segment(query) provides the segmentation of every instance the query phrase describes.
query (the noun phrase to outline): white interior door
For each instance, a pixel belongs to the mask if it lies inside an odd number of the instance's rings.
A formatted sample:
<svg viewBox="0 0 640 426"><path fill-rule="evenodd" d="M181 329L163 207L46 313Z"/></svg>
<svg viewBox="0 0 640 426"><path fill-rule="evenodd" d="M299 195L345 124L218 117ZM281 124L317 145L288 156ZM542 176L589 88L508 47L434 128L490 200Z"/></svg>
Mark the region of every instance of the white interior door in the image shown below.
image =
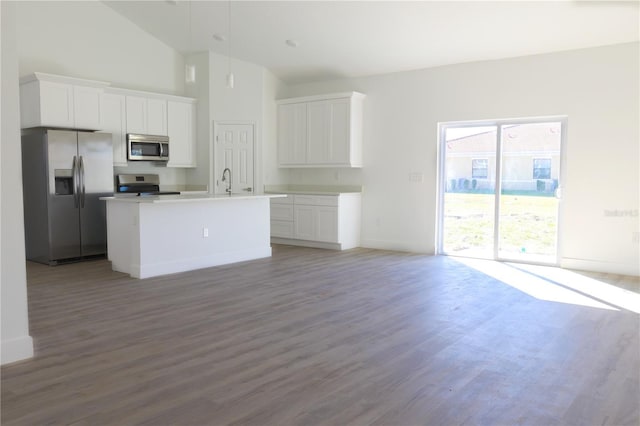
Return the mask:
<svg viewBox="0 0 640 426"><path fill-rule="evenodd" d="M222 178L223 171L227 168L231 170L231 189L234 194L250 193L254 192L254 150L255 146L254 141L254 124L226 124L222 123L215 126L216 133L215 136L215 180L216 193L225 194L229 184L229 180L223 181Z"/></svg>

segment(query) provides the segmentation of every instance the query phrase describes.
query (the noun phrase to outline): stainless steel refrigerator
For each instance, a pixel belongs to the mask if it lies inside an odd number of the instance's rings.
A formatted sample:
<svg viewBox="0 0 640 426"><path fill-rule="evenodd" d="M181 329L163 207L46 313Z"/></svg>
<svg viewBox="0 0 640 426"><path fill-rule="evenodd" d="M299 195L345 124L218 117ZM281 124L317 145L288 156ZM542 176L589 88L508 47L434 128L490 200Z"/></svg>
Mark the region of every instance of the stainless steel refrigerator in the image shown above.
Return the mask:
<svg viewBox="0 0 640 426"><path fill-rule="evenodd" d="M110 134L79 131L36 128L22 130L22 158L26 259L53 265L61 261L75 260L106 253L106 212L105 201L100 201L100 197L113 195L114 190L113 169L113 154Z"/></svg>

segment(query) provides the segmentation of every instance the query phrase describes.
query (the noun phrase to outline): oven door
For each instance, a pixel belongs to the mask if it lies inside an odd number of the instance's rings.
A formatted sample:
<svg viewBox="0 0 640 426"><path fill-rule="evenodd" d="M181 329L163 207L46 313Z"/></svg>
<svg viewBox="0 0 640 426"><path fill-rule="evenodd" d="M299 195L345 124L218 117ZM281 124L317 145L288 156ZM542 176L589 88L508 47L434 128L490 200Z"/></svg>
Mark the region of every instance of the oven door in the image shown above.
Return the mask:
<svg viewBox="0 0 640 426"><path fill-rule="evenodd" d="M158 161L169 161L169 143L150 141L142 141L128 140L128 160L135 160Z"/></svg>

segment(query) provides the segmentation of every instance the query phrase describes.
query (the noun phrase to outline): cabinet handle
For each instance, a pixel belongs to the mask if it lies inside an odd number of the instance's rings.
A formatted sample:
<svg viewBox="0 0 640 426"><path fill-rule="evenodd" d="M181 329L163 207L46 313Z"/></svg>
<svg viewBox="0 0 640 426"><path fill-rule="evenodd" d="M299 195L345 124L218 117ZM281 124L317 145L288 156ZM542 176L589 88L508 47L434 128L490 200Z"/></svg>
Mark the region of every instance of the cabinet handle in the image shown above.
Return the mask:
<svg viewBox="0 0 640 426"><path fill-rule="evenodd" d="M247 187L242 189L244 190L242 191L250 192L252 191L252 187Z"/></svg>

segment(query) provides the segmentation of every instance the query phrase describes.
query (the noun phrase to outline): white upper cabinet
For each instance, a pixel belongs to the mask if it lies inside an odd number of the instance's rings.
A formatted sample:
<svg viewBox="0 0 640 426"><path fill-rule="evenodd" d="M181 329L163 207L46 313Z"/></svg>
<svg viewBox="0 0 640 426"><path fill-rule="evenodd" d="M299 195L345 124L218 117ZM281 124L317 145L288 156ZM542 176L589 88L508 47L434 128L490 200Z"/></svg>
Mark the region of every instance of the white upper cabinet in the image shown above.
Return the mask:
<svg viewBox="0 0 640 426"><path fill-rule="evenodd" d="M168 132L170 148L169 153L170 158L167 166L172 167L196 167L196 162L195 154L196 150L195 129L195 123L196 107L195 100L187 100L183 101L169 100L167 105L168 107Z"/></svg>
<svg viewBox="0 0 640 426"><path fill-rule="evenodd" d="M153 97L148 97L133 95L126 95L126 125L127 133L146 134L167 136L167 100Z"/></svg>
<svg viewBox="0 0 640 426"><path fill-rule="evenodd" d="M307 145L306 141L307 127L307 103L291 103L278 105L278 162L280 166L288 166L301 164L305 164L307 160Z"/></svg>
<svg viewBox="0 0 640 426"><path fill-rule="evenodd" d="M346 93L300 98L285 99L278 101L278 162L280 167L362 167L362 106L365 95L355 92Z"/></svg>
<svg viewBox="0 0 640 426"><path fill-rule="evenodd" d="M67 77L41 73L36 73L21 79L20 89L21 105L21 128L42 127L67 128L90 130L101 130L101 122L100 97L108 83Z"/></svg>
<svg viewBox="0 0 640 426"><path fill-rule="evenodd" d="M125 96L117 93L110 93L107 91L101 95L101 127L103 131L111 133L113 150L113 160L115 166L127 166L126 126L126 107Z"/></svg>
<svg viewBox="0 0 640 426"><path fill-rule="evenodd" d="M104 90L91 87L81 86L75 85L73 88L74 110L74 116L75 128L86 129L101 129L101 118L100 97Z"/></svg>
<svg viewBox="0 0 640 426"><path fill-rule="evenodd" d="M127 133L170 136L170 158L167 167L196 167L196 145L195 133L196 99L135 90L110 87L108 83L41 73L35 73L20 80L21 128L46 127L104 131L112 134L114 166L127 166Z"/></svg>

